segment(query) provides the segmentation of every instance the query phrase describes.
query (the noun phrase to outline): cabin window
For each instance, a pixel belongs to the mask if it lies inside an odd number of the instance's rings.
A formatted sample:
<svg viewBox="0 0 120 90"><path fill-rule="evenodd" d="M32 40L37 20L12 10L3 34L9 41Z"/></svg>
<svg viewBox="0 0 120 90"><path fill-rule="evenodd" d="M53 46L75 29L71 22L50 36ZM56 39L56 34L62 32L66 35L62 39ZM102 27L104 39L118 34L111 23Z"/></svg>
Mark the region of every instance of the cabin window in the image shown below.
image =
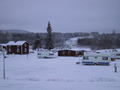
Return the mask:
<svg viewBox="0 0 120 90"><path fill-rule="evenodd" d="M24 51L27 52L27 48L25 48Z"/></svg>
<svg viewBox="0 0 120 90"><path fill-rule="evenodd" d="M11 46L9 46L9 52L11 52Z"/></svg>
<svg viewBox="0 0 120 90"><path fill-rule="evenodd" d="M103 60L108 60L108 57L103 57Z"/></svg>
<svg viewBox="0 0 120 90"><path fill-rule="evenodd" d="M27 44L25 42L25 47L27 47Z"/></svg>
<svg viewBox="0 0 120 90"><path fill-rule="evenodd" d="M18 45L17 48L17 52L20 52L20 49Z"/></svg>
<svg viewBox="0 0 120 90"><path fill-rule="evenodd" d="M62 51L62 54L65 55L67 53L64 51Z"/></svg>
<svg viewBox="0 0 120 90"><path fill-rule="evenodd" d="M90 58L88 56L84 56L83 58L84 60L88 60Z"/></svg>

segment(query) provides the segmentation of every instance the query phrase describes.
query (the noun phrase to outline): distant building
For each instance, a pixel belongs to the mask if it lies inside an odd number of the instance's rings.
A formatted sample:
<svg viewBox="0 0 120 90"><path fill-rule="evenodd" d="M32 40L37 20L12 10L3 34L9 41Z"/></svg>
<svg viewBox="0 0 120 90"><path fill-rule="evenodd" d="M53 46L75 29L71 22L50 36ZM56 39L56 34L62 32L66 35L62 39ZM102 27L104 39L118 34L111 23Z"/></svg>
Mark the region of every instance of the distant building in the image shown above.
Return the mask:
<svg viewBox="0 0 120 90"><path fill-rule="evenodd" d="M7 54L29 54L29 43L25 41L21 41L13 42L15 41L10 41L6 44L6 48Z"/></svg>
<svg viewBox="0 0 120 90"><path fill-rule="evenodd" d="M58 56L82 56L83 54L84 53L80 51L70 50L59 50L58 52Z"/></svg>
<svg viewBox="0 0 120 90"><path fill-rule="evenodd" d="M58 56L76 56L76 52L72 50L59 50L58 52Z"/></svg>
<svg viewBox="0 0 120 90"><path fill-rule="evenodd" d="M81 51L75 50L59 50L58 52L58 56L83 56L84 54L84 50L79 50Z"/></svg>

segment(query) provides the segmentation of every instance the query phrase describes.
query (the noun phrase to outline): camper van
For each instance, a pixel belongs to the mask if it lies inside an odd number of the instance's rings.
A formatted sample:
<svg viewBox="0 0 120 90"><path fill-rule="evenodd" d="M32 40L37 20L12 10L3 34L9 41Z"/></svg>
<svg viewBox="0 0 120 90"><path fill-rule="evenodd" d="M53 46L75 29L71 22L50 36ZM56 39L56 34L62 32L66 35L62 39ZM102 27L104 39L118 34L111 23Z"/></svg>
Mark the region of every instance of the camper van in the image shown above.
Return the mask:
<svg viewBox="0 0 120 90"><path fill-rule="evenodd" d="M40 58L50 58L54 57L54 53L52 51L46 50L41 50L43 51L38 51L37 55L39 59Z"/></svg>
<svg viewBox="0 0 120 90"><path fill-rule="evenodd" d="M111 53L111 60L113 60L120 59L120 52L116 50L117 51L113 51L109 52Z"/></svg>
<svg viewBox="0 0 120 90"><path fill-rule="evenodd" d="M102 53L90 52L88 53L87 51L86 54L85 52L82 60L82 64L87 65L109 65L111 60L111 55L107 53Z"/></svg>
<svg viewBox="0 0 120 90"><path fill-rule="evenodd" d="M117 59L120 59L120 51L119 51L116 49L107 49L105 50L99 50L96 52L103 53L107 53L111 55L111 61L113 61Z"/></svg>

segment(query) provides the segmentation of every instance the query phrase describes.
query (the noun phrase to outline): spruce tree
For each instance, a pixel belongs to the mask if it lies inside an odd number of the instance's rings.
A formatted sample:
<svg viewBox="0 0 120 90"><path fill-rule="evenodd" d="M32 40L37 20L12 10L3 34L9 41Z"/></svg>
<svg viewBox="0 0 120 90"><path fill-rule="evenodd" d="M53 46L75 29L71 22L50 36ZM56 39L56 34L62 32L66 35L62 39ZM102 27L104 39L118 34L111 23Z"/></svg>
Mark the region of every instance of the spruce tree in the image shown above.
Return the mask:
<svg viewBox="0 0 120 90"><path fill-rule="evenodd" d="M52 30L50 22L48 22L47 33L46 41L46 45L45 48L49 50L53 49L54 48L53 43L52 34Z"/></svg>

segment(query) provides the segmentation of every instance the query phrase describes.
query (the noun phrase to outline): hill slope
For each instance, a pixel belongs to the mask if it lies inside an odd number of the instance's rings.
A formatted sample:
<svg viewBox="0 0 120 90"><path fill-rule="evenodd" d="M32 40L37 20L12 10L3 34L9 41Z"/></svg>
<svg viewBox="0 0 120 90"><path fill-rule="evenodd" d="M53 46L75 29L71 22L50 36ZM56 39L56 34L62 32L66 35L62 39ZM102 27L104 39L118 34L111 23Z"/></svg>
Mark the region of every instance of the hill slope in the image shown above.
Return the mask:
<svg viewBox="0 0 120 90"><path fill-rule="evenodd" d="M31 33L29 31L25 30L0 30L0 32L7 33Z"/></svg>

